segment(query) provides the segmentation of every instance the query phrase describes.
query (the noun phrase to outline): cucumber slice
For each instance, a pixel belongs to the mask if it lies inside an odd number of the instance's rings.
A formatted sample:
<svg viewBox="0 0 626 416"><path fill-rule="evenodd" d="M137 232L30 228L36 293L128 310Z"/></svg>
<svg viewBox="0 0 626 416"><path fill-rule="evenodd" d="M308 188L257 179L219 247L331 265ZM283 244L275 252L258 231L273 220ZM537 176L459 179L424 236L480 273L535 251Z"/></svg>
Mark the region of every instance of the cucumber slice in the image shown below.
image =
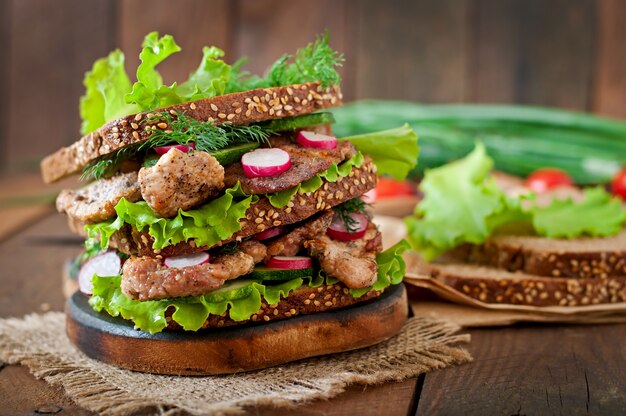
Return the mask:
<svg viewBox="0 0 626 416"><path fill-rule="evenodd" d="M286 131L299 129L307 127L311 127L328 124L334 124L335 122L334 116L328 112L323 112L319 113L307 114L298 116L272 120L264 127L266 127L274 131Z"/></svg>
<svg viewBox="0 0 626 416"><path fill-rule="evenodd" d="M297 269L283 269L269 268L262 266L258 266L248 275L250 278L265 281L282 281L291 280L297 278L313 277L314 272L313 268Z"/></svg>
<svg viewBox="0 0 626 416"><path fill-rule="evenodd" d="M209 152L212 156L216 158L219 163L223 166L239 161L244 154L249 152L259 147L259 143L246 143L243 144L226 148L215 151Z"/></svg>
<svg viewBox="0 0 626 416"><path fill-rule="evenodd" d="M253 284L258 282L251 280L244 279L242 280L238 279L223 285L223 286L218 289L204 296L207 302L212 303L217 303L245 298L251 295L254 290Z"/></svg>

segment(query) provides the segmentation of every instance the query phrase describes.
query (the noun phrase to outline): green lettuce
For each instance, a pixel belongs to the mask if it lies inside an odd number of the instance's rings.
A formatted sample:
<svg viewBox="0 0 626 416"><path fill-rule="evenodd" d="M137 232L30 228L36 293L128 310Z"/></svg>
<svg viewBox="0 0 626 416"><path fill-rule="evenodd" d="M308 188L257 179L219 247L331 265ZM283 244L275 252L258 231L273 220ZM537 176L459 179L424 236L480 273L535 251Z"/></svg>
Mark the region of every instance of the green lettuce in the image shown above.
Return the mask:
<svg viewBox="0 0 626 416"><path fill-rule="evenodd" d="M102 248L106 248L113 233L118 230L126 223L139 231L148 226L149 234L154 238L153 249L160 249L192 238L198 246L212 246L218 242L228 238L241 229L240 220L244 218L246 210L257 200L258 196L245 196L241 190L241 185L237 184L234 188L227 189L225 194L196 209L185 211L180 208L177 216L170 218L163 218L156 215L144 200L133 203L123 198L115 207L117 218L102 223L86 225L86 229L90 238L100 238L100 244Z"/></svg>
<svg viewBox="0 0 626 416"><path fill-rule="evenodd" d="M80 114L82 119L81 134L86 134L95 130L110 120L139 111L139 107L133 104L126 103L124 97L131 89L131 83L124 67L124 54L119 50L115 50L106 57L95 61L91 70L86 73L84 78L85 94L80 99Z"/></svg>
<svg viewBox="0 0 626 416"><path fill-rule="evenodd" d="M419 151L417 134L406 123L402 126L397 128L381 131L346 137L339 139L349 141L354 144L359 151L371 157L377 168L378 175L389 175L396 179L401 180L405 179L409 172L416 166Z"/></svg>
<svg viewBox="0 0 626 416"><path fill-rule="evenodd" d="M578 237L583 235L606 236L614 235L620 230L625 219L624 210L619 201L601 188L585 191L585 199L579 203L569 200L557 200L547 207L538 206L533 195L509 196L497 186L490 175L493 165L482 144L478 143L473 152L464 158L435 169L427 171L421 184L424 197L415 209L415 215L405 219L408 231L408 239L415 250L430 260L451 249L464 243L481 244L498 228L507 224L520 223L531 225L537 234L548 237Z"/></svg>
<svg viewBox="0 0 626 416"><path fill-rule="evenodd" d="M228 309L230 318L236 321L243 321L248 319L261 308L262 298L269 304L277 304L281 297L286 297L292 291L302 286L303 280L299 278L287 281L278 285L267 286L255 281L247 281L243 282L235 280L224 285L220 290L224 300L219 299L212 293L203 296L147 301L139 301L127 298L120 289L121 276L105 277L100 277L96 275L93 279L93 294L89 301L93 309L99 312L104 310L112 316L119 316L134 322L136 328L152 333L161 332L167 325L165 314L168 308L173 307L172 319L188 331L196 331L201 328L209 315L223 315ZM229 293L229 285L237 288Z"/></svg>

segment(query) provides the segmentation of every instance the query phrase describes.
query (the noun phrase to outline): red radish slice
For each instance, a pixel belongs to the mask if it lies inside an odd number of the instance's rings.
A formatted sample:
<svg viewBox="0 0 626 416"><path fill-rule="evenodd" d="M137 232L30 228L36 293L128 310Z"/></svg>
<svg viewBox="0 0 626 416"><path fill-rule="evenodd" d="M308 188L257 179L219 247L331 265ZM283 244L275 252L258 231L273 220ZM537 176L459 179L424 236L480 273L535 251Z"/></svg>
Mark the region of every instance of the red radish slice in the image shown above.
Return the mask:
<svg viewBox="0 0 626 416"><path fill-rule="evenodd" d="M266 264L267 268L288 269L300 269L311 268L313 264L311 257L297 256L274 256L269 259Z"/></svg>
<svg viewBox="0 0 626 416"><path fill-rule="evenodd" d="M181 268L203 264L209 262L210 257L208 253L204 252L200 252L193 254L173 257L169 257L165 258L164 263L166 267L171 268Z"/></svg>
<svg viewBox="0 0 626 416"><path fill-rule="evenodd" d="M282 225L277 227L271 228L255 235L255 239L258 241L261 241L269 239L277 236L282 234L285 229Z"/></svg>
<svg viewBox="0 0 626 416"><path fill-rule="evenodd" d="M83 293L90 295L92 294L93 286L92 280L95 274L102 277L109 276L115 276L120 273L121 265L121 258L113 251L109 251L105 253L97 255L86 262L79 271L78 278L79 290Z"/></svg>
<svg viewBox="0 0 626 416"><path fill-rule="evenodd" d="M347 241L355 240L363 237L367 230L369 222L369 218L363 213L352 213L348 215L354 222L352 227L353 231L348 231L342 219L336 213L327 231L327 235L336 240Z"/></svg>
<svg viewBox="0 0 626 416"><path fill-rule="evenodd" d="M335 149L337 145L337 141L336 137L313 132L311 131L300 131L298 134L296 139L298 143L305 147L325 149Z"/></svg>
<svg viewBox="0 0 626 416"><path fill-rule="evenodd" d="M157 154L162 155L168 152L170 149L175 148L183 152L187 152L191 149L195 149L195 143L193 142L189 142L188 145L170 145L166 146L154 147L153 148Z"/></svg>
<svg viewBox="0 0 626 416"><path fill-rule="evenodd" d="M245 176L249 178L274 176L286 172L291 166L291 160L289 154L284 150L276 148L272 148L270 149L257 149L242 156L241 161Z"/></svg>

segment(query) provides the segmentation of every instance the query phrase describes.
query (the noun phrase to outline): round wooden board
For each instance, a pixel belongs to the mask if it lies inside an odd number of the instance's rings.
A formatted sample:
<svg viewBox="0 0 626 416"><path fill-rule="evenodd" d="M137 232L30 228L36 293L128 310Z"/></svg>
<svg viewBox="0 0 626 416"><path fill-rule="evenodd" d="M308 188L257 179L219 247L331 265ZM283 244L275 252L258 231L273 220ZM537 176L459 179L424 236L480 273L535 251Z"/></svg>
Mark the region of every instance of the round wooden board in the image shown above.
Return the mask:
<svg viewBox="0 0 626 416"><path fill-rule="evenodd" d="M88 298L78 292L68 299L66 310L67 320L67 333L70 341L88 356L106 363L137 371L173 375L211 375L233 373L270 367L305 358L362 348L379 343L398 333L408 317L408 306L406 292L403 284L389 288L375 300L339 310L299 316L269 323L210 329L196 332L168 331L152 334L134 329L131 322L94 311L88 303Z"/></svg>

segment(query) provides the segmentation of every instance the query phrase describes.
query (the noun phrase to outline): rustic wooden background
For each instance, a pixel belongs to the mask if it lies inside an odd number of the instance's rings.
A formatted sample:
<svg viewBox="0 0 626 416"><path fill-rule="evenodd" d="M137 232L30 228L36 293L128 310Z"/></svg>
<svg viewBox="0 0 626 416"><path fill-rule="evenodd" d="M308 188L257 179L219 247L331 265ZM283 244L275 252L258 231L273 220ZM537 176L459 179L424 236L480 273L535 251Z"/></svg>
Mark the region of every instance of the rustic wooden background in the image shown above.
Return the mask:
<svg viewBox="0 0 626 416"><path fill-rule="evenodd" d="M196 67L204 44L214 44L227 50L229 61L243 55L250 56L250 70L262 71L285 51L293 51L327 28L331 33L333 46L345 53L344 88L348 100L368 97L416 100L429 103L452 102L498 102L540 104L588 111L626 119L626 1L622 0L301 0L73 0L0 0L0 173L36 170L40 157L76 140L79 132L78 99L83 92L82 77L93 61L119 46L126 54L129 73L134 73L141 39L150 30L173 34L184 50L159 68L168 82L180 79Z"/></svg>

